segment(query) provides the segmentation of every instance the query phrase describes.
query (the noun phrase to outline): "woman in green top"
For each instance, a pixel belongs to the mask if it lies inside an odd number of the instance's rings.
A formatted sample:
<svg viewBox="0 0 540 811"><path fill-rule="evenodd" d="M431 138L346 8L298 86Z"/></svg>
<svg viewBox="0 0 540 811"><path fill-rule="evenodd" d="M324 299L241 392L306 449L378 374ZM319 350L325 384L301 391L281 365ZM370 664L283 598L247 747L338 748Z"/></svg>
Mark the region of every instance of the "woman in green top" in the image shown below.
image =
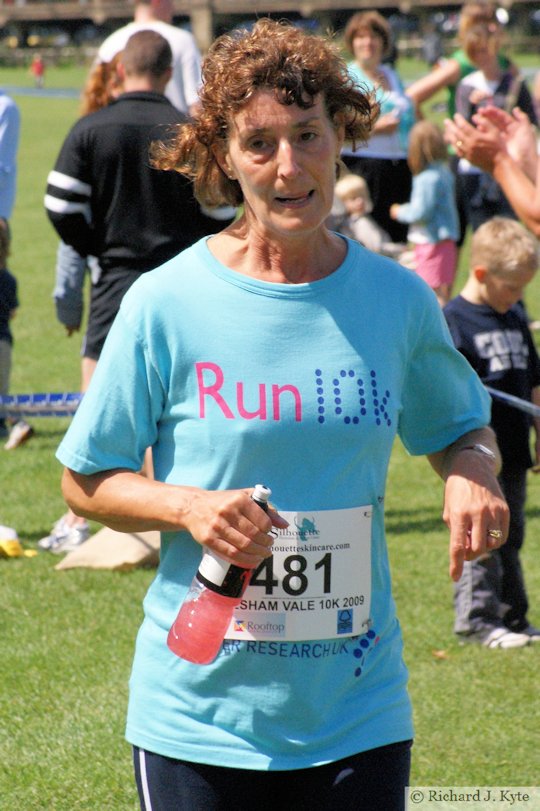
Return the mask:
<svg viewBox="0 0 540 811"><path fill-rule="evenodd" d="M485 24L490 33L500 36L501 25L497 17L497 6L493 3L480 0L474 0L464 5L461 13L458 38L461 46L447 59L438 64L436 68L415 82L407 88L406 92L417 108L424 102L444 88L448 89L447 112L449 116L453 116L455 109L455 94L458 83L466 76L477 69L466 54L462 46L464 40L471 27ZM507 70L511 65L510 61L501 54L499 58L502 67Z"/></svg>
<svg viewBox="0 0 540 811"><path fill-rule="evenodd" d="M465 52L463 44L471 27L480 25L485 26L489 34L500 38L501 24L497 17L497 7L494 3L474 0L465 4L461 12L458 37L461 44L460 48L425 76L419 79L407 88L406 93L416 107L418 117L421 118L420 105L441 90L447 87L447 115L451 118L455 112L455 98L457 86L462 79L477 69ZM455 176L456 202L458 210L460 226L460 234L458 245L463 244L467 223L465 196L460 177L457 172L458 157L453 153L450 157L450 166ZM514 69L509 60L499 53L500 66L506 71Z"/></svg>

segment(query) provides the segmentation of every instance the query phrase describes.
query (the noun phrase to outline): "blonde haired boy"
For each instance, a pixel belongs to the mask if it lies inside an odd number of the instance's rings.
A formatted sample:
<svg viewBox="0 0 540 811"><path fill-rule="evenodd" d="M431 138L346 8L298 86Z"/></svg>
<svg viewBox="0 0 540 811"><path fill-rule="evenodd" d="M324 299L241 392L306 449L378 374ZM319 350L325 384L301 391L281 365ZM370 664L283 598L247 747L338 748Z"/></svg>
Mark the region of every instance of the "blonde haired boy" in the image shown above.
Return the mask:
<svg viewBox="0 0 540 811"><path fill-rule="evenodd" d="M540 362L531 334L522 300L526 286L533 280L538 266L538 242L518 221L497 216L479 227L472 239L469 277L461 293L444 308L444 313L456 346L469 361L484 383L494 389L540 405ZM529 441L531 420L528 414L493 397L491 425L496 434L503 462L499 480L510 508L511 518L509 536L505 545L481 559L465 563L463 574L454 591L455 622L454 629L462 641L475 642L490 648L518 648L540 640L540 630L531 625L527 616L529 606L519 553L524 540L525 523L526 475L532 464ZM540 420L535 419L535 464L540 463Z"/></svg>

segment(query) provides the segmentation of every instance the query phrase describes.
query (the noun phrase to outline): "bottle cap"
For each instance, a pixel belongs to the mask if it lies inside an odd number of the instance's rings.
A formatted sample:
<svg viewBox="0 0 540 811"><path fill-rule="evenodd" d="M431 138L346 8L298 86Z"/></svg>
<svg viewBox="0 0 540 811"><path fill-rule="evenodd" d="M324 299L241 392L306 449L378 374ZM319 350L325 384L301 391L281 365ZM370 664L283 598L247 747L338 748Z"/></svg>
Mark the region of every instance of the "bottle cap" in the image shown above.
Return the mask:
<svg viewBox="0 0 540 811"><path fill-rule="evenodd" d="M271 489L266 486L262 484L256 484L251 498L255 501L259 501L267 503L271 495Z"/></svg>

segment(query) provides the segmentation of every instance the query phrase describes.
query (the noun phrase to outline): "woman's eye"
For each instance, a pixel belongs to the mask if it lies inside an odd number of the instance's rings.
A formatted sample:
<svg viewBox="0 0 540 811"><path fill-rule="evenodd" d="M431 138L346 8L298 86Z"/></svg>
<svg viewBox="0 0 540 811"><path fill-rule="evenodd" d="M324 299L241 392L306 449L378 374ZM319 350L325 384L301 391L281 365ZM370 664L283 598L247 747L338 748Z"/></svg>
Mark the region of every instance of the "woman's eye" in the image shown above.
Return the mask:
<svg viewBox="0 0 540 811"><path fill-rule="evenodd" d="M264 149L268 147L268 142L262 138L258 138L253 140L249 144L249 148L255 151L259 151Z"/></svg>

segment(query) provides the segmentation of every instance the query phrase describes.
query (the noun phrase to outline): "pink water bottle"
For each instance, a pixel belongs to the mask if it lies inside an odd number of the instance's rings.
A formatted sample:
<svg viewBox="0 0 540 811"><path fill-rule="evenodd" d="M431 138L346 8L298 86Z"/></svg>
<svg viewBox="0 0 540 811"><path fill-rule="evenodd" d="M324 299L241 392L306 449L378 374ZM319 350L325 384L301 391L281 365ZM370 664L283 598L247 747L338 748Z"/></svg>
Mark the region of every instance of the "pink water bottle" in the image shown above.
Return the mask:
<svg viewBox="0 0 540 811"><path fill-rule="evenodd" d="M234 611L249 583L253 570L233 565L208 550L203 556L200 566L191 584L190 589L168 634L167 644L171 651L180 657L195 664L208 664L214 660L220 648ZM251 497L259 506L267 512L271 490L265 486L257 484Z"/></svg>

